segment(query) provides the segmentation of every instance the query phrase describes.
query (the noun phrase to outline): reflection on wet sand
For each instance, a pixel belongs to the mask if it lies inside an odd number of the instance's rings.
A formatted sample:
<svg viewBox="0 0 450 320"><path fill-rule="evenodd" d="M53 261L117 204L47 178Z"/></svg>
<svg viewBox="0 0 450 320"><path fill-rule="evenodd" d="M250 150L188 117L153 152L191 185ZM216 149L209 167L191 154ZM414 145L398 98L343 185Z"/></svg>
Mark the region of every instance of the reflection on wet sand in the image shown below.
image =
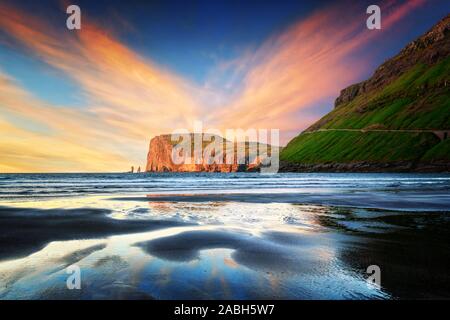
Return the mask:
<svg viewBox="0 0 450 320"><path fill-rule="evenodd" d="M444 212L426 213L408 213L386 212L377 217L369 218L352 217L350 222L361 227L357 228L346 228L344 232L360 235L362 241L356 241L350 246L344 248L339 253L339 258L349 267L359 270L365 269L367 265L374 264L379 265L382 271L382 283L385 289L390 292L392 296L407 299L448 299L450 295L450 244L450 215ZM372 232L367 231L366 224L372 225L378 223L376 228L372 228Z"/></svg>
<svg viewBox="0 0 450 320"><path fill-rule="evenodd" d="M218 248L225 249L232 249L231 259L236 265L245 266L260 271L268 272L295 273L303 273L310 272L316 268L320 267L321 263L328 261L332 253L328 255L321 254L320 240L313 244L313 241L303 248L295 250L291 248L278 244L263 237L256 237L251 234L247 234L237 230L230 230L226 231L221 229L212 231L194 231L184 232L174 236L161 238L137 244L138 246L143 248L146 253L164 260L180 262L187 262L199 259L200 251ZM303 234L302 239L307 235Z"/></svg>
<svg viewBox="0 0 450 320"><path fill-rule="evenodd" d="M449 295L450 279L444 271L449 269L450 222L446 213L396 211L266 202L202 201L187 202L171 201L122 201L106 197L83 197L67 202L64 198L46 205L42 200L31 209L24 208L24 204L0 209L1 229L3 236L0 247L0 299L143 299L364 299L445 297ZM66 268L74 263L82 269L82 290L68 290L66 286ZM382 271L382 288L377 288L367 283L366 267L372 264L379 265Z"/></svg>
<svg viewBox="0 0 450 320"><path fill-rule="evenodd" d="M0 233L2 236L2 241L0 247L0 259L24 256L42 248L51 241L92 238L96 238L114 234L126 233L163 228L180 225L180 222L172 221L141 221L128 219L119 221L108 217L111 211L106 209L92 209L88 208L68 209L36 209L0 207Z"/></svg>

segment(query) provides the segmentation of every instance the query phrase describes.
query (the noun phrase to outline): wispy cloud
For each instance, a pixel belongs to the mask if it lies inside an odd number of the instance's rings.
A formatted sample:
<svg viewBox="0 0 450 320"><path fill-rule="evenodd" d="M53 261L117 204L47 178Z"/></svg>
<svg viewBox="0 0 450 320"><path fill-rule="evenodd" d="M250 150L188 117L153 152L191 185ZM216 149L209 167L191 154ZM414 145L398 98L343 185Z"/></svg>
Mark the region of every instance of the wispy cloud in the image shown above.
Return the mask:
<svg viewBox="0 0 450 320"><path fill-rule="evenodd" d="M388 11L383 16L383 32L369 30L365 28L365 15L361 13L361 8L346 4L342 4L319 11L289 28L284 32L270 38L259 48L253 52L248 52L240 58L221 65L217 72L230 69L236 71L230 79L235 80L238 73L242 78L238 80L243 86L231 102L223 106L218 113L212 116L210 120L223 126L256 127L275 127L287 130L301 129L306 127L320 116L310 109L327 97L335 97L344 86L353 82L367 71L362 57L353 54L370 42L372 38L386 34L385 32L412 10L423 4L423 0L413 0L399 5L393 1L386 3Z"/></svg>
<svg viewBox="0 0 450 320"><path fill-rule="evenodd" d="M112 31L107 30L84 18L81 32L56 31L47 22L11 6L0 4L0 29L16 47L43 61L77 83L86 105L80 108L51 105L40 100L24 89L10 76L0 72L0 150L1 154L0 171L111 171L127 169L130 164L143 164L148 141L151 136L172 131L176 128L191 128L193 120L204 120L207 126L223 128L280 128L291 133L305 128L320 115L312 108L325 99L336 96L340 89L359 78L366 70L363 58L352 55L382 33L365 29L365 14L356 19L355 8L338 6L320 10L284 31L269 38L258 48L248 48L238 59L220 62L204 87L197 86L135 52L118 39ZM384 6L387 12L383 17L383 29L389 29L410 12L423 4L424 0L413 0L406 2L388 1ZM224 88L218 89L215 79L224 73L228 75ZM36 132L32 124L44 129Z"/></svg>
<svg viewBox="0 0 450 320"><path fill-rule="evenodd" d="M82 131L85 141L92 141L94 137L103 136L104 142L94 140L102 145L112 145L116 152L122 150L122 157L129 157L129 163L136 161L143 162L147 141L150 136L164 132L170 132L176 127L189 127L199 110L193 94L199 90L186 81L157 66L150 61L140 56L128 48L106 31L87 21L83 22L82 32L67 33L64 37L52 31L50 25L32 16L3 5L0 9L0 26L12 39L31 53L53 67L62 71L77 82L86 98L87 106L81 109L70 109L63 106L36 109L36 102L33 97L22 92L18 94L18 87L3 88L1 107L9 111L52 126L57 123L68 134L72 133L78 136ZM92 150L98 149L98 145L89 145ZM96 166L87 164L86 171ZM91 132L96 127L96 136ZM22 152L28 152L25 147ZM122 145L126 142L131 145Z"/></svg>
<svg viewBox="0 0 450 320"><path fill-rule="evenodd" d="M48 105L25 91L12 79L0 73L0 107L2 111L0 115L0 150L2 155L0 163L0 172L45 172L49 171L58 172L107 171L111 168L127 168L129 160L120 150L114 150L114 144L107 140L112 131L92 114L79 112L66 108ZM130 143L130 139L122 138L114 142ZM35 130L30 124L35 124L39 130Z"/></svg>

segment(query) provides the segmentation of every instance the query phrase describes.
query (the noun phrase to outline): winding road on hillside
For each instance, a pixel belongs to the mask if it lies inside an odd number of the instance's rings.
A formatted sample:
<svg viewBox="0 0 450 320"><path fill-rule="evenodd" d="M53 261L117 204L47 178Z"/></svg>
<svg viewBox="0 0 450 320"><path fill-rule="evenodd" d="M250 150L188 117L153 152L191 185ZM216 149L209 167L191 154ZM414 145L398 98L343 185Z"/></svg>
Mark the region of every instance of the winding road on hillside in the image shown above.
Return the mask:
<svg viewBox="0 0 450 320"><path fill-rule="evenodd" d="M436 130L416 129L316 129L318 130L310 131L304 131L303 133L307 134L317 132L335 131L350 132L359 132L363 133L370 132L394 132L417 133L432 133L434 134L442 140L447 139L448 136L450 136L450 130Z"/></svg>

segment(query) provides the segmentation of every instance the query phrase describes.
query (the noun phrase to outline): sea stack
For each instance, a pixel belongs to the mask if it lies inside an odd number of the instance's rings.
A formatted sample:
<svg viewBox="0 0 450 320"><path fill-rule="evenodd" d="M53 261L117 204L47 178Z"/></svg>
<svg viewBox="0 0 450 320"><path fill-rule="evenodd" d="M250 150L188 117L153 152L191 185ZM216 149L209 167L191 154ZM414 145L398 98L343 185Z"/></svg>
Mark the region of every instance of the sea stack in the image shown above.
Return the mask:
<svg viewBox="0 0 450 320"><path fill-rule="evenodd" d="M234 154L234 160L232 164L227 164L225 154L227 153L221 150L222 158L222 164L216 163L208 164L206 160L201 157L200 163L195 163L193 147L192 144L190 163L176 164L172 161L172 152L175 144L171 140L171 136L167 134L157 136L151 139L148 153L146 171L149 172L229 172L252 171L257 171L263 159L259 157L249 159L248 154L257 154L259 144L255 142L235 143ZM246 159L239 158L239 157L236 151L238 144L245 149ZM266 149L270 151L272 147L270 145L266 145ZM203 150L210 143L203 143ZM191 133L191 137L195 136Z"/></svg>

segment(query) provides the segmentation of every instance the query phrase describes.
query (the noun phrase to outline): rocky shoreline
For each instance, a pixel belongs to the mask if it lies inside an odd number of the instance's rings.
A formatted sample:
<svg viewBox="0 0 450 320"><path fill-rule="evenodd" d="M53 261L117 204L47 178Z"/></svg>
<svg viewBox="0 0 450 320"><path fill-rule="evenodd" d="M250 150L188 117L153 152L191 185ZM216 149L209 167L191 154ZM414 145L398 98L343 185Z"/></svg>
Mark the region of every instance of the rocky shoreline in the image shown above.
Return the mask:
<svg viewBox="0 0 450 320"><path fill-rule="evenodd" d="M369 172L378 173L407 172L440 173L450 172L450 163L446 162L434 162L430 163L418 162L407 162L407 161L383 163L362 162L342 163L326 163L314 164L296 163L281 161L280 164L279 172L340 172L344 173L352 172L371 173Z"/></svg>

